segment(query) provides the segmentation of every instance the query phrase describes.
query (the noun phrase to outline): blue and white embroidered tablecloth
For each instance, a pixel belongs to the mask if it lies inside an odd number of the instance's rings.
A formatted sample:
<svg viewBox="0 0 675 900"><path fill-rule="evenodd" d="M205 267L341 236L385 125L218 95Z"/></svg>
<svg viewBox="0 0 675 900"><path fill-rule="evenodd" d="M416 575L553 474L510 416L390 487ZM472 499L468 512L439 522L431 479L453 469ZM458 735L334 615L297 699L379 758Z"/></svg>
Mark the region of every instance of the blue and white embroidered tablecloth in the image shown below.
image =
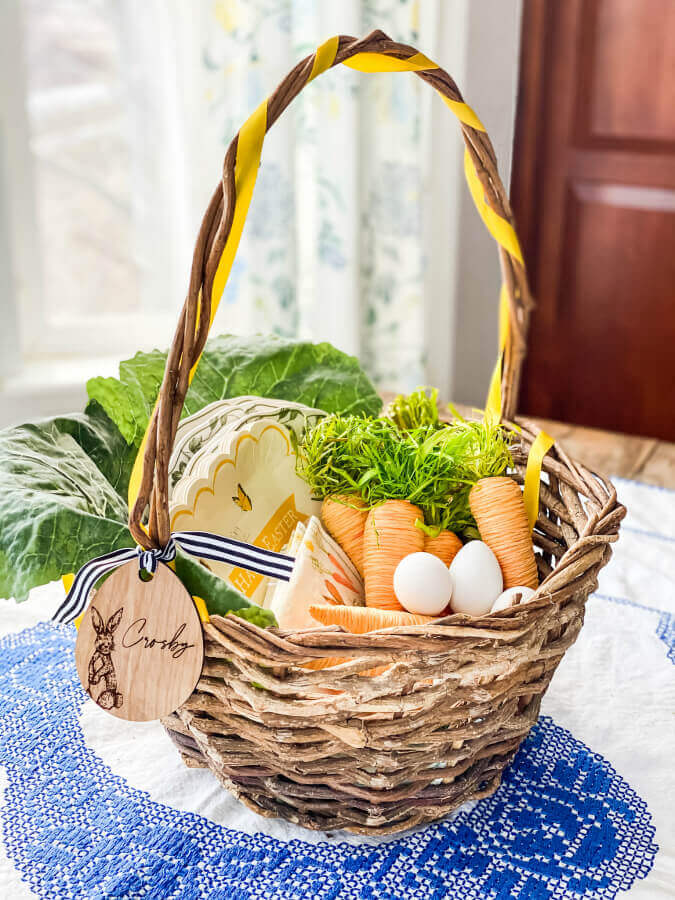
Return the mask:
<svg viewBox="0 0 675 900"><path fill-rule="evenodd" d="M74 629L45 622L63 596L58 584L39 589L23 606L0 604L0 900L31 898L97 898L300 898L304 900L480 898L612 898L618 895L657 900L675 897L675 765L675 493L617 479L620 498L630 509L612 562L602 573L599 590L589 602L584 630L561 664L543 704L541 718L494 796L462 809L451 820L392 839L366 840L341 833L315 834L278 821L260 819L222 791L208 771L186 769L158 723L124 723L106 715L81 691L73 662Z"/></svg>

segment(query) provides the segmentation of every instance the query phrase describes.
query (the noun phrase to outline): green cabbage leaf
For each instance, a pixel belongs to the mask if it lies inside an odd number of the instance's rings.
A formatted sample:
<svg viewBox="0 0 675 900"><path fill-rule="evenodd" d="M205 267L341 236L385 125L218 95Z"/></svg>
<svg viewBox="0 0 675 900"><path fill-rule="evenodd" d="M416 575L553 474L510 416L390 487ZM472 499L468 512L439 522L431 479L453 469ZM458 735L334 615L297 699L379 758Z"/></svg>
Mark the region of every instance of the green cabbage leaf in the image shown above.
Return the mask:
<svg viewBox="0 0 675 900"><path fill-rule="evenodd" d="M127 525L127 490L132 466L161 383L166 353L140 353L120 365L120 378L93 378L87 386L91 399L84 412L0 430L0 596L24 600L31 589L77 570L91 559L115 549L135 546ZM210 339L186 400L186 414L194 413L214 400L248 394L286 399L333 412L377 414L382 406L374 388L356 360L327 345L264 336L249 338L223 336ZM192 559L179 552L176 571L190 593L203 597L210 612L223 614L252 606L244 596Z"/></svg>
<svg viewBox="0 0 675 900"><path fill-rule="evenodd" d="M0 431L0 597L26 598L30 589L58 578L63 574L76 571L90 559L112 550L134 545L127 526L127 506L122 494L128 480L130 450L116 427L96 408L92 413L56 418Z"/></svg>
<svg viewBox="0 0 675 900"><path fill-rule="evenodd" d="M216 400L248 395L290 400L331 413L378 415L382 405L379 396L355 357L349 356L327 343L316 344L271 335L247 337L223 335L209 339L186 397L183 416L192 414ZM119 365L119 378L93 378L86 383L89 396L100 404L129 444L139 446L146 429L164 373L166 353L154 350L146 353L139 353Z"/></svg>

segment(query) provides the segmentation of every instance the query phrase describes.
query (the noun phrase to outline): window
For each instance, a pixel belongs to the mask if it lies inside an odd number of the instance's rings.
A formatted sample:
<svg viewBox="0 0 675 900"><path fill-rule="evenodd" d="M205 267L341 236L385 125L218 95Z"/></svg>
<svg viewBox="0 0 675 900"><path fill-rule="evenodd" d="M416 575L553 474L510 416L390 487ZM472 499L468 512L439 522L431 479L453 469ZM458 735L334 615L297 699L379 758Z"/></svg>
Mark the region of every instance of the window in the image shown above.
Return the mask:
<svg viewBox="0 0 675 900"><path fill-rule="evenodd" d="M130 0L9 0L1 77L12 86L2 109L10 151L5 177L13 179L19 165L23 172L18 184L8 184L13 289L3 303L5 325L15 325L24 368L45 355L65 359L123 355L144 347L166 344L170 339L187 280L190 240L184 233L183 199L174 113L166 106L166 63L155 47L152 17L162 18L160 3L137 4Z"/></svg>

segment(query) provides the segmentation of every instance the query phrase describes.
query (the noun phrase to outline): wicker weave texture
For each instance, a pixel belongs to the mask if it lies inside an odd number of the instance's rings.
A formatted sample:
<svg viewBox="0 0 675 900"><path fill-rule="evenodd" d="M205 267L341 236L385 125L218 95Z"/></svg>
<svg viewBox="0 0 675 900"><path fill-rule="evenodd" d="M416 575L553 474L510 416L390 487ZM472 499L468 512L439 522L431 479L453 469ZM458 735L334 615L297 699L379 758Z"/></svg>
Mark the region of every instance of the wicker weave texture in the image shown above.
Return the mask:
<svg viewBox="0 0 675 900"><path fill-rule="evenodd" d="M533 536L542 580L534 601L481 619L454 614L429 626L389 629L358 636L333 627L293 632L264 631L233 617L214 617L204 628L206 647L204 672L190 701L164 723L188 765L209 767L224 786L260 815L279 816L311 829L345 829L366 834L392 833L443 817L462 803L491 794L499 785L502 773L536 720L543 695L562 656L576 638L583 622L585 603L610 555L624 511L611 484L574 463L558 447L545 458L538 522ZM523 479L528 448L535 433L523 421L516 479ZM351 660L331 669L309 671L302 665L325 657L345 657ZM387 664L390 669L371 678L358 673Z"/></svg>

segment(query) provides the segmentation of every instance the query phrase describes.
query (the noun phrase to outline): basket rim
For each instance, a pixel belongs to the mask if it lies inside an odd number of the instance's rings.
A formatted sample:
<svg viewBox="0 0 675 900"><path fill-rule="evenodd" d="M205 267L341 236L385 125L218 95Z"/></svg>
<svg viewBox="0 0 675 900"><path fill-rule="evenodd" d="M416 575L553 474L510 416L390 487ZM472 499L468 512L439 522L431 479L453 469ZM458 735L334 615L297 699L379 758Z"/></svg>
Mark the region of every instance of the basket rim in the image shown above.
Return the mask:
<svg viewBox="0 0 675 900"><path fill-rule="evenodd" d="M488 617L451 616L442 624L384 629L359 635L331 626L292 632L261 628L237 616L215 616L205 624L205 669L190 699L163 723L187 765L209 768L223 787L260 815L283 818L310 829L343 829L362 834L391 834L443 818L462 804L492 793L538 716L542 698L559 663L582 629L586 598L597 585L597 573L608 560L625 511L611 482L570 459L558 445L547 455L540 483L540 516L533 542L541 538L542 560L554 548L556 564L539 587L540 598ZM524 472L527 446L536 433L521 419L524 460L516 463ZM305 666L315 660L351 657L339 665ZM556 510L566 517L558 526Z"/></svg>
<svg viewBox="0 0 675 900"><path fill-rule="evenodd" d="M558 478L566 470L589 504L598 507L590 512L579 506L586 518L581 533L560 558L553 569L539 584L533 597L527 602L481 616L473 616L462 613L452 613L421 625L400 625L370 630L363 634L355 634L338 625L318 625L300 629L285 629L273 626L264 628L235 616L211 616L210 620L234 619L246 630L265 635L273 634L284 640L304 643L304 639L320 636L340 635L357 639L355 646L365 644L370 636L443 636L458 636L461 629L470 629L474 635L481 630L489 630L491 640L506 641L504 635L513 634L513 625L522 626L574 593L568 587L583 579L583 569L579 572L579 562L589 555L589 567L602 560L611 544L618 540L620 524L626 513L626 507L618 501L616 489L609 478L588 468L568 455L556 439L543 461L539 487L548 490L550 484L543 476ZM501 426L518 434L521 440L519 447L513 447L515 470L507 475L522 483L529 446L541 429L526 417L517 417L512 421L503 421ZM574 575L561 598L560 577L568 567ZM348 650L348 645L340 640L340 649ZM581 582L578 589L583 590Z"/></svg>

